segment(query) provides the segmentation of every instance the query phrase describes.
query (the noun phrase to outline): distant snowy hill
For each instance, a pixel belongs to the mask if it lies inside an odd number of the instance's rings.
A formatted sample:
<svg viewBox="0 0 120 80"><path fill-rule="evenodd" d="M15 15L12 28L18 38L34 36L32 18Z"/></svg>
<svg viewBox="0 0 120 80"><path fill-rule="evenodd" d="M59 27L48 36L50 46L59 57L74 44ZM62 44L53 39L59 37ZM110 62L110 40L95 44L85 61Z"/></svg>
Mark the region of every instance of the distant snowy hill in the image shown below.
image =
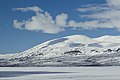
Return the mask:
<svg viewBox="0 0 120 80"><path fill-rule="evenodd" d="M96 38L90 38L86 36L82 35L73 35L69 36L56 39L51 40L43 43L34 47L23 52L9 55L8 54L4 55L1 54L0 57L0 66L119 66L120 64L120 36L109 36L109 35Z"/></svg>

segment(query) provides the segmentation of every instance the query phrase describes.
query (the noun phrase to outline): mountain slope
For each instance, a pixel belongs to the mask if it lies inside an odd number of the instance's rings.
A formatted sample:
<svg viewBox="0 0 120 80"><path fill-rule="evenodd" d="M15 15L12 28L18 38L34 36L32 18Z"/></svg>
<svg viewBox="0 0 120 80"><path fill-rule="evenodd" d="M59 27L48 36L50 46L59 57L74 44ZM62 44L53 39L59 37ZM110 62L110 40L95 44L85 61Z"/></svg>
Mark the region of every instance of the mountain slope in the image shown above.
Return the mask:
<svg viewBox="0 0 120 80"><path fill-rule="evenodd" d="M9 59L6 55L6 57L2 57L0 54L0 66L89 66L97 66L116 65L120 65L120 36L104 36L97 38L90 38L86 36L82 35L72 35L70 36L64 37L56 39L51 40L43 43L34 47L23 52L19 53L9 56Z"/></svg>

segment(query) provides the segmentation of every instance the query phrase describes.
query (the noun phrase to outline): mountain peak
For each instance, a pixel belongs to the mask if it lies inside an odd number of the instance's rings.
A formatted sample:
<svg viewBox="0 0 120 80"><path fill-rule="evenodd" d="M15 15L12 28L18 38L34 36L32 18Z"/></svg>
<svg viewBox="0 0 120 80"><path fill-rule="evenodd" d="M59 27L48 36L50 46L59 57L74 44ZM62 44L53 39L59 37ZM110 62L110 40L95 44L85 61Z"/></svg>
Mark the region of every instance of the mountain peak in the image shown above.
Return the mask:
<svg viewBox="0 0 120 80"><path fill-rule="evenodd" d="M99 42L103 42L112 43L120 43L120 36L116 36L107 35L99 37L97 38L95 38L93 39Z"/></svg>
<svg viewBox="0 0 120 80"><path fill-rule="evenodd" d="M69 42L77 43L81 43L85 44L94 43L96 41L91 38L84 35L72 35L70 36L65 37L68 38Z"/></svg>

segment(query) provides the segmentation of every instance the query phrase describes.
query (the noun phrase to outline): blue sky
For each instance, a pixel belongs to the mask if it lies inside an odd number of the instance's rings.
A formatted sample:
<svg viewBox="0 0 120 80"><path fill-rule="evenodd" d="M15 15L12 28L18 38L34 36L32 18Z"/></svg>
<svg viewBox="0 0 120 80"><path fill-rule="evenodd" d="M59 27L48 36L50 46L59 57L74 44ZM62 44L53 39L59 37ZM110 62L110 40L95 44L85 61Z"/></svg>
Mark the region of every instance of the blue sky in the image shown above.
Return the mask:
<svg viewBox="0 0 120 80"><path fill-rule="evenodd" d="M71 0L0 0L0 49L0 53L14 53L23 51L36 45L51 39L62 37L75 34L85 35L91 37L97 37L105 35L120 35L120 29L119 22L120 18L115 16L119 16L119 12L120 12L118 8L120 7L119 5L120 0ZM40 21L45 20L42 22Z"/></svg>

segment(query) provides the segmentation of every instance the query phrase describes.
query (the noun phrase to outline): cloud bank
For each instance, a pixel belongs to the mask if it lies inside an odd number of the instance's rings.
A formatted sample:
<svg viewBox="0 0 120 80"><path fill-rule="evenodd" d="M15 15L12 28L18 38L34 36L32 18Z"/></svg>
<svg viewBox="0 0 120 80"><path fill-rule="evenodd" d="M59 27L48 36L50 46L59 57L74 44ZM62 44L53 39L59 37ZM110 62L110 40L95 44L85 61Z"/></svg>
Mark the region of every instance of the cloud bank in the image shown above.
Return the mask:
<svg viewBox="0 0 120 80"><path fill-rule="evenodd" d="M51 16L49 12L43 10L39 7L37 6L22 8L15 8L12 10L19 10L23 12L32 11L36 13L36 14L37 15L33 16L27 20L19 21L17 19L13 21L13 24L15 28L22 30L36 31L40 31L44 33L57 34L55 33L61 32L66 30L66 27L73 28L88 29L93 30L91 29L104 28L114 28L120 31L120 0L106 0L106 3L102 4L88 4L76 9L80 14L78 14L80 19L86 19L86 20L78 22L74 20L69 20L68 22L68 14L62 13L58 15L57 14L54 20L52 16ZM91 14L88 14L89 13Z"/></svg>
<svg viewBox="0 0 120 80"><path fill-rule="evenodd" d="M87 20L83 22L77 22L73 20L69 21L69 25L72 27L79 27L83 29L88 29L103 28L115 28L119 30L120 30L120 0L106 0L106 3L105 4L97 5L98 4L86 5L82 7L78 8L77 7L77 11L81 12L79 13L84 13L89 11L90 12L92 13L90 14L83 14L79 15L81 19L82 18L87 18L92 20Z"/></svg>
<svg viewBox="0 0 120 80"><path fill-rule="evenodd" d="M30 19L21 21L15 20L13 22L14 27L21 30L37 31L41 31L45 33L49 33L52 34L57 33L63 31L64 31L64 27L68 26L67 25L67 22L66 21L68 17L68 15L64 13L62 13L58 15L57 15L55 20L52 19L54 18L50 15L51 14L46 11L44 11L40 8L36 6L33 7L19 8L15 8L12 10L19 10L23 12L32 11L36 13L36 15L31 17Z"/></svg>

